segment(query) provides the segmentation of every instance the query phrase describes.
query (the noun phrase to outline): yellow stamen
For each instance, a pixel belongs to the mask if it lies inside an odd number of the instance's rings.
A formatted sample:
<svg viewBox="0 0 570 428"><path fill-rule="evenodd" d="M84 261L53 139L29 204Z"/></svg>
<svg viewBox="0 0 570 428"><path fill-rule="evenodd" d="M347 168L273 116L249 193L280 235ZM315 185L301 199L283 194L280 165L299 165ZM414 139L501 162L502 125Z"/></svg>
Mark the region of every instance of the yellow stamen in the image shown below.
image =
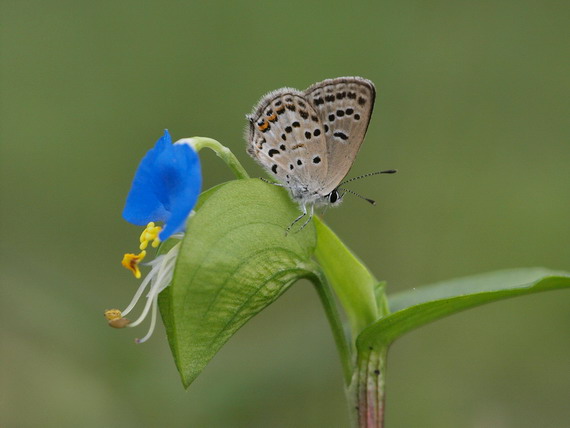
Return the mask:
<svg viewBox="0 0 570 428"><path fill-rule="evenodd" d="M133 272L134 276L138 279L141 277L141 273L138 264L143 260L146 255L146 251L142 250L138 255L130 253L125 254L122 261L122 265Z"/></svg>
<svg viewBox="0 0 570 428"><path fill-rule="evenodd" d="M158 236L162 228L159 226L155 226L155 222L149 222L144 231L140 234L140 249L143 250L147 249L148 243L152 241L152 247L155 248L160 244L160 240Z"/></svg>
<svg viewBox="0 0 570 428"><path fill-rule="evenodd" d="M106 310L104 313L105 318L109 321L111 321L117 319L122 318L122 314L120 310L116 309L109 309L111 310Z"/></svg>

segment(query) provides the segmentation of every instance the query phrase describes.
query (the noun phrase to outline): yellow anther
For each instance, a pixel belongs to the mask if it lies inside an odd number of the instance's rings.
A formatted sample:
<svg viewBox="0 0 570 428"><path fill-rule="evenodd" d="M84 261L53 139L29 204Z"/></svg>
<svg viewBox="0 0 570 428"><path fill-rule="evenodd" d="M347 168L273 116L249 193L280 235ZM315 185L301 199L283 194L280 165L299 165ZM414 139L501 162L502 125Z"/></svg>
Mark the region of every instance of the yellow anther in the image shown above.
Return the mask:
<svg viewBox="0 0 570 428"><path fill-rule="evenodd" d="M159 226L155 226L155 222L150 222L143 231L140 236L140 250L144 250L148 247L148 243L152 241L152 247L155 248L160 244L160 240L158 236L162 228Z"/></svg>
<svg viewBox="0 0 570 428"><path fill-rule="evenodd" d="M111 310L106 310L104 313L105 318L109 321L111 321L117 319L122 318L122 314L120 310L116 309L109 309Z"/></svg>
<svg viewBox="0 0 570 428"><path fill-rule="evenodd" d="M138 255L130 253L126 253L122 260L122 265L133 272L134 276L138 279L141 277L141 273L139 267L138 268L139 263L143 260L146 255L146 251L142 250Z"/></svg>

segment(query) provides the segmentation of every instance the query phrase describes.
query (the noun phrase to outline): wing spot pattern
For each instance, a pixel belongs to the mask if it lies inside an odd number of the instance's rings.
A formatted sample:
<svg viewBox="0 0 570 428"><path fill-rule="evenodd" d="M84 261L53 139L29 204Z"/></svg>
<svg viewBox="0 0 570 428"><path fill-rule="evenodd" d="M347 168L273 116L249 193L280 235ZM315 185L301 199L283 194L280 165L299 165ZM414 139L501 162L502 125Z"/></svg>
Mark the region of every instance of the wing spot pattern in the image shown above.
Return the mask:
<svg viewBox="0 0 570 428"><path fill-rule="evenodd" d="M349 137L343 132L338 131L333 134L334 136L339 138L345 141L348 140Z"/></svg>

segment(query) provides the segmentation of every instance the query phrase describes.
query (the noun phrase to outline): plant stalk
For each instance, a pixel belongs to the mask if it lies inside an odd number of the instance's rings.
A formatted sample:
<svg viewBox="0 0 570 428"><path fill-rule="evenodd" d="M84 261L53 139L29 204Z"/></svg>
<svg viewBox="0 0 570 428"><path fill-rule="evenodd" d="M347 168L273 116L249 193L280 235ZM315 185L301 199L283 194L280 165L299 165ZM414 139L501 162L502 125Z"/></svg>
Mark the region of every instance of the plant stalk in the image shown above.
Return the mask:
<svg viewBox="0 0 570 428"><path fill-rule="evenodd" d="M377 320L379 314L374 291L375 286L378 282L364 265L344 244L317 216L313 218L317 233L317 244L315 255L332 288L337 296L350 324L352 336L351 340L354 342L362 330L372 323Z"/></svg>
<svg viewBox="0 0 570 428"><path fill-rule="evenodd" d="M360 352L357 358L356 369L354 373L352 382L348 391L349 395L349 399L352 406L352 412L353 422L356 427L363 428L384 428L384 410L387 348L376 349L369 347L368 349Z"/></svg>
<svg viewBox="0 0 570 428"><path fill-rule="evenodd" d="M179 139L175 144L189 144L197 153L203 148L208 148L215 152L217 156L221 158L235 174L238 179L247 179L249 176L241 164L230 150L217 141L213 139L205 137L194 137L190 138Z"/></svg>
<svg viewBox="0 0 570 428"><path fill-rule="evenodd" d="M337 348L341 362L345 384L348 388L350 384L353 373L353 361L351 345L348 337L344 330L339 312L331 288L323 274L319 274L316 279L312 281L319 296L329 322Z"/></svg>

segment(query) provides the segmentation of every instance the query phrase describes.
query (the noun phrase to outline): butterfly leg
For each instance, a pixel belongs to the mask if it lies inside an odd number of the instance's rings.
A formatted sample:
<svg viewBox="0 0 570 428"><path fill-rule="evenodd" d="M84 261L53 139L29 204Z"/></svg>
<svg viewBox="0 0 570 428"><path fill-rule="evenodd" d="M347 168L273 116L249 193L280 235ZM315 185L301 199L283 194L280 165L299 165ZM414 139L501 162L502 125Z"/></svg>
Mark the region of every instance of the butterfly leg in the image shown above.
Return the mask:
<svg viewBox="0 0 570 428"><path fill-rule="evenodd" d="M306 206L303 204L302 206L303 212L300 216L295 219L287 228L285 233L286 237L291 230L294 225L304 217L308 214L307 213Z"/></svg>
<svg viewBox="0 0 570 428"><path fill-rule="evenodd" d="M311 205L310 209L310 213L308 218L305 223L301 226L297 232L297 233L304 229L312 219L314 214L314 205Z"/></svg>
<svg viewBox="0 0 570 428"><path fill-rule="evenodd" d="M283 184L270 181L262 177L260 177L260 181L261 180L266 183L280 187L286 187Z"/></svg>

